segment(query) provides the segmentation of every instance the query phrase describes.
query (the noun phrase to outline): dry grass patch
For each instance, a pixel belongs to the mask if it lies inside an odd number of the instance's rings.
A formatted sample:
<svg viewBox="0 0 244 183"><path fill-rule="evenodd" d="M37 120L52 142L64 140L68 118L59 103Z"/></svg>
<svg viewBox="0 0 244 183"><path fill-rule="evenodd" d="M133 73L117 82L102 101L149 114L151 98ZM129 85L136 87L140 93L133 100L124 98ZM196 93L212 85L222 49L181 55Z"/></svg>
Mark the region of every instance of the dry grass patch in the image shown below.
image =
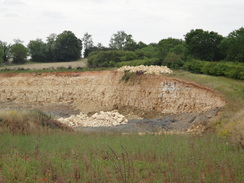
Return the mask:
<svg viewBox="0 0 244 183"><path fill-rule="evenodd" d="M38 111L0 111L0 133L4 133L8 132L14 134L26 134L37 133L35 132L41 133L49 131L51 129L58 129L71 131L72 129L65 125L58 122L54 120L49 116L42 112Z"/></svg>

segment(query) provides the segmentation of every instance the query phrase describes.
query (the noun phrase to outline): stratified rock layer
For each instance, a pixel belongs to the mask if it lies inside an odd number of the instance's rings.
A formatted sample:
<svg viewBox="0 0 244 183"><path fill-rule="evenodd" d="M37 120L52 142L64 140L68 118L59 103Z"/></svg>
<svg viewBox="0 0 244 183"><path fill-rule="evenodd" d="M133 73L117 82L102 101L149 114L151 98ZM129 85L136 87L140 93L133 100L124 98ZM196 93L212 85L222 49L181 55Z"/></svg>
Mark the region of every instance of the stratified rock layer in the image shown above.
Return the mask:
<svg viewBox="0 0 244 183"><path fill-rule="evenodd" d="M118 109L126 106L145 111L154 111L164 113L200 112L206 111L212 108L222 107L225 103L216 93L208 89L195 84L179 80L162 75L146 75L136 74L134 75L126 81L121 79L125 72L109 71L100 71L98 72L79 72L67 73L63 72L55 73L29 74L0 74L0 102L7 102L11 101L21 103L46 103L69 104L85 113L93 111Z"/></svg>

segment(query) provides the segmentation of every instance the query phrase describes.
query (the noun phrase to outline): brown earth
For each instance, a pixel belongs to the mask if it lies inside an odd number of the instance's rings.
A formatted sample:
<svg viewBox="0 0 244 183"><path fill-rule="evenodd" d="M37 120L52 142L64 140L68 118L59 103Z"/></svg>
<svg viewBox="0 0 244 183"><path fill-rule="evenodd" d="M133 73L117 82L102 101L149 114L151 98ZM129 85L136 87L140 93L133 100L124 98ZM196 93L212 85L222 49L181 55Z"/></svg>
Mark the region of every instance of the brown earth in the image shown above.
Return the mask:
<svg viewBox="0 0 244 183"><path fill-rule="evenodd" d="M156 118L163 115L188 113L189 114L201 114L223 106L225 105L225 101L216 93L208 88L202 87L196 84L173 78L166 75L142 75L144 74L133 75L128 81L122 80L124 73L116 71L95 71L91 72L72 72L38 73L4 73L0 74L0 109L39 109L58 116L67 116L81 112L91 114L101 110L105 111L117 109L129 119Z"/></svg>

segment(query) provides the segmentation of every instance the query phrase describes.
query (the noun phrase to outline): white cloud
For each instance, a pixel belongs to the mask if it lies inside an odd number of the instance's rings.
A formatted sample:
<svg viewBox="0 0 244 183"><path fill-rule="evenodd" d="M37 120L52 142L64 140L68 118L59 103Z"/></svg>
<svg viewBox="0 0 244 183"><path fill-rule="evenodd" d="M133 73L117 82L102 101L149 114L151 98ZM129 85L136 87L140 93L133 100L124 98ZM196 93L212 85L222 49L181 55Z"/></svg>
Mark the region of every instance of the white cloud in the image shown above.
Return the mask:
<svg viewBox="0 0 244 183"><path fill-rule="evenodd" d="M214 31L225 36L232 31L243 26L244 18L244 4L243 0L207 0L203 1L187 0L149 0L84 0L44 0L40 1L34 0L4 0L0 2L0 20L1 24L0 35L0 40L10 42L15 38L21 38L27 44L30 39L42 38L45 40L48 35L52 33L60 33L65 30L72 30L78 37L82 37L85 32L92 34L95 42L101 42L105 45L107 45L112 34L116 33L117 31L122 30L133 35L135 41L143 41L147 43L156 42L164 38L170 37L181 38L192 29L199 28L206 30Z"/></svg>

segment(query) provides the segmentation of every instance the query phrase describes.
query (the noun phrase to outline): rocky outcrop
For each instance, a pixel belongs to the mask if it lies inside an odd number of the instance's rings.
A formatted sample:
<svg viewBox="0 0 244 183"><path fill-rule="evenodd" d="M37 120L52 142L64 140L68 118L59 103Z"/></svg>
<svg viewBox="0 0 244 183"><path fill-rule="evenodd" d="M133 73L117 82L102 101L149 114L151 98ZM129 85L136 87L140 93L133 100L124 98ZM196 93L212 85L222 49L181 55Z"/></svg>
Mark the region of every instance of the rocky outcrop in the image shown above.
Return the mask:
<svg viewBox="0 0 244 183"><path fill-rule="evenodd" d="M84 113L94 111L119 109L126 106L145 111L155 111L166 114L169 113L196 112L200 113L216 107L222 107L225 103L216 93L206 88L190 83L162 75L147 75L135 74L127 81L121 80L125 72L111 71L102 71L98 72L73 72L68 73L62 72L58 73L26 74L0 74L0 102L7 102L11 101L21 103L46 103L69 104Z"/></svg>

